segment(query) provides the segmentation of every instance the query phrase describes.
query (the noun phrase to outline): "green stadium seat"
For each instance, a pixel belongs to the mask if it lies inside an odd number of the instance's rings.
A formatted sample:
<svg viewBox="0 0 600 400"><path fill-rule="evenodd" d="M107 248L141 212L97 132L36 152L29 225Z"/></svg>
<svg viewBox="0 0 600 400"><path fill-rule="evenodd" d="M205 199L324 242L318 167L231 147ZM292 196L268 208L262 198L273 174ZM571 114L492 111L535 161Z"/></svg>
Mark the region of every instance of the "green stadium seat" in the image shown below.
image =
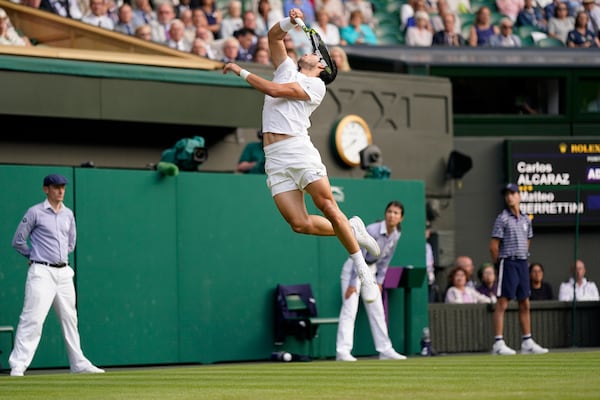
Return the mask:
<svg viewBox="0 0 600 400"><path fill-rule="evenodd" d="M542 48L551 47L565 47L565 44L560 40L556 38L551 37L547 37L545 38L540 40L536 42L536 47L544 47Z"/></svg>
<svg viewBox="0 0 600 400"><path fill-rule="evenodd" d="M531 32L538 32L540 31L537 27L529 25L527 26L523 26L515 27L514 32L516 34L522 39L531 34Z"/></svg>
<svg viewBox="0 0 600 400"><path fill-rule="evenodd" d="M471 24L464 24L462 25L461 34L465 40L467 42L470 35L471 28L473 25L473 23L469 23Z"/></svg>
<svg viewBox="0 0 600 400"><path fill-rule="evenodd" d="M533 26L522 26L515 28L515 32L520 38L522 42L523 47L527 47L534 46L536 42L534 37L531 33L543 33L537 27Z"/></svg>

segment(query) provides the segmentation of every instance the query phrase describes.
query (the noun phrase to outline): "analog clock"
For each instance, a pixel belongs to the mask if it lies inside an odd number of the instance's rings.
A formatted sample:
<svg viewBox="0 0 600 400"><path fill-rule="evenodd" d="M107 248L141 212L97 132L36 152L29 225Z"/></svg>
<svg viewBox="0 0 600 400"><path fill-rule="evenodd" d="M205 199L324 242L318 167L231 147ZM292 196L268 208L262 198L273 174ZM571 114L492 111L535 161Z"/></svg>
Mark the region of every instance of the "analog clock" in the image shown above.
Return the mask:
<svg viewBox="0 0 600 400"><path fill-rule="evenodd" d="M370 129L364 119L357 115L347 115L335 123L332 130L332 144L334 152L341 162L346 166L355 167L360 165L360 151L372 143L372 137Z"/></svg>

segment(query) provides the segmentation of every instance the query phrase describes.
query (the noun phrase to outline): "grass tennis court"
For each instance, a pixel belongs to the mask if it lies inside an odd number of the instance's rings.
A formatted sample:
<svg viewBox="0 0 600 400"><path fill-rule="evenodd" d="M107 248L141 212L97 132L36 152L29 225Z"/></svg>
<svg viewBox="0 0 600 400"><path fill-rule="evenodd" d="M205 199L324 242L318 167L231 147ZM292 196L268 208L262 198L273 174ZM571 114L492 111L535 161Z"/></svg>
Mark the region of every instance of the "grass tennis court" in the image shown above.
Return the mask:
<svg viewBox="0 0 600 400"><path fill-rule="evenodd" d="M233 399L256 400L285 399L429 399L433 400L462 399L600 399L600 352L596 349L571 351L566 349L543 355L494 356L483 354L424 357L415 356L403 361L381 361L369 358L353 363L345 363L326 360L293 363L267 362L241 363L155 368L107 368L107 374L83 375L69 374L66 370L57 372L34 371L21 378L15 378L4 375L0 377L0 398L9 400L36 399L84 400L89 399L159 399L163 400L186 399Z"/></svg>

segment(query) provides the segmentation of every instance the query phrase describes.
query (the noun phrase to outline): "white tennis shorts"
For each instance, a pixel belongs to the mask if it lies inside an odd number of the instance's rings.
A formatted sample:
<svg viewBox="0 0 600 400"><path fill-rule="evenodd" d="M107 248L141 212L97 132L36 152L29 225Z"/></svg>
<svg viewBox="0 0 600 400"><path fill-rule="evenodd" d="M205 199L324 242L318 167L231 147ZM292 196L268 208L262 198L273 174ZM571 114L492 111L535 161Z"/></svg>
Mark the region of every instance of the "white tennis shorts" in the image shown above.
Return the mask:
<svg viewBox="0 0 600 400"><path fill-rule="evenodd" d="M308 184L327 176L326 168L321 159L320 153L311 141L309 136L294 136L269 145L264 148L266 160L265 167L265 171L267 175L267 185L271 191L272 196L285 192L295 190L303 190Z"/></svg>

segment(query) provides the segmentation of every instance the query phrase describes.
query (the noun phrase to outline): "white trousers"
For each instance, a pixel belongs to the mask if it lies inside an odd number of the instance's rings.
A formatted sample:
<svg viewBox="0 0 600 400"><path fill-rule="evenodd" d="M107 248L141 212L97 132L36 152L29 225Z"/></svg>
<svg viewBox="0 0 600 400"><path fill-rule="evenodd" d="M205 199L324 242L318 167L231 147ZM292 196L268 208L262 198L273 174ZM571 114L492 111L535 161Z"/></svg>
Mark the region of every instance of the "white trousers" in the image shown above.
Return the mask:
<svg viewBox="0 0 600 400"><path fill-rule="evenodd" d="M9 358L10 368L25 370L29 367L41 338L43 325L50 308L53 307L61 326L70 365L71 372L77 372L89 368L92 364L84 355L80 346L80 338L77 325L76 296L73 281L74 271L70 266L56 268L34 263L29 268L26 280L24 302L17 329L14 347Z"/></svg>
<svg viewBox="0 0 600 400"><path fill-rule="evenodd" d="M358 310L359 302L359 297L361 282L357 279L356 286L357 292L353 293L348 299L345 299L345 294L348 287L352 271L355 267L353 261L349 258L345 263L342 269L341 278L342 305L339 317L336 345L336 352L341 353L350 354L353 347L355 322ZM388 332L381 295L375 302L368 303L363 300L363 304L367 313L375 348L380 353L385 352L393 348Z"/></svg>

